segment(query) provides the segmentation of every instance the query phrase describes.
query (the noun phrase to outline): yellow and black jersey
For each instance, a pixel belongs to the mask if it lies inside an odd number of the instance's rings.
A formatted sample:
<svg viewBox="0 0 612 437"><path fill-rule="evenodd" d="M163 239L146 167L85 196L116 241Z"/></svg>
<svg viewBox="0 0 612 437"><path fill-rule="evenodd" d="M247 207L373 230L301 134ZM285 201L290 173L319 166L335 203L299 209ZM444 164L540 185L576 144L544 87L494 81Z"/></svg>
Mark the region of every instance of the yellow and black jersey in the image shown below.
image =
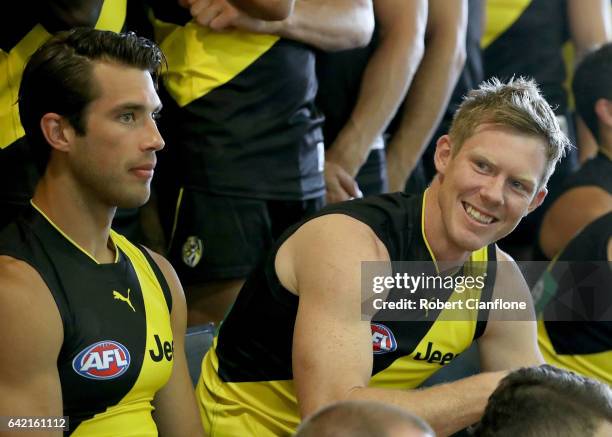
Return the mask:
<svg viewBox="0 0 612 437"><path fill-rule="evenodd" d="M275 436L292 434L300 421L292 371L292 349L294 325L299 299L280 284L274 269L274 261L277 250L304 222L290 228L281 238L269 255L248 279L232 309L222 325L213 347L204 358L201 379L196 389L205 428L213 436L233 436L240 435ZM485 331L487 315L476 310L466 313L461 320L450 320L443 311L431 311L423 319L416 321L375 321L371 323L373 368L370 386L399 389L416 388L432 374L450 362ZM425 197L395 193L331 205L315 215L336 214L348 215L367 224L387 247L392 261L434 261L424 236L422 206ZM495 261L495 246L491 245L473 253L463 269L473 273L484 266L487 275L483 288L473 289L469 296L479 300L490 299L496 274ZM443 299L469 298L466 294L448 292ZM330 356L329 360L337 360L343 357ZM323 332L312 335L327 335Z"/></svg>
<svg viewBox="0 0 612 437"><path fill-rule="evenodd" d="M100 264L76 244L41 212L34 207L24 216L4 229L0 236L0 253L27 262L38 272L47 285L57 305L63 324L64 338L57 363L62 392L63 414L69 416L70 429L68 434L74 436L157 436L157 428L151 416L153 395L170 379L173 363L173 337L170 318L172 299L168 285L157 265L145 249L133 245L122 236L111 231L111 238L116 250L116 261L110 264Z"/></svg>
<svg viewBox="0 0 612 437"><path fill-rule="evenodd" d="M486 27L482 41L485 78L495 76L505 81L514 76L526 76L534 78L540 86L545 97L557 114L565 114L567 110L567 92L563 86L566 76L566 70L562 52L563 44L569 39L568 21L566 17L567 5L565 0L486 0Z"/></svg>
<svg viewBox="0 0 612 437"><path fill-rule="evenodd" d="M172 145L164 159L171 161L175 178L179 177L181 186L216 194L279 200L300 200L318 197L324 194L322 118L313 104L317 89L314 54L312 49L300 43L270 35L254 34L236 30L215 32L190 20L189 12L172 2L152 1L154 36L167 57L168 68L163 77L164 117L160 126L166 142Z"/></svg>
<svg viewBox="0 0 612 437"><path fill-rule="evenodd" d="M609 312L612 307L612 296L609 291L612 280L612 272L607 256L608 241L612 238L612 213L608 213L591 223L575 236L557 258L553 260L537 286L539 297L537 304L542 307L542 316L538 323L538 339L540 348L545 359L549 363L612 384L612 319Z"/></svg>
<svg viewBox="0 0 612 437"><path fill-rule="evenodd" d="M30 57L52 34L32 15L32 5L22 2L16 2L13 10L16 16L6 11L4 19L11 20L10 25L6 24L0 34L0 204L4 210L0 215L0 228L15 217L9 217L7 205L17 205L21 208L26 206L33 193L35 185L41 175L34 163L19 116L17 98L23 70ZM122 30L126 17L127 0L105 0L95 24L96 29L118 31ZM11 32L4 32L11 28Z"/></svg>

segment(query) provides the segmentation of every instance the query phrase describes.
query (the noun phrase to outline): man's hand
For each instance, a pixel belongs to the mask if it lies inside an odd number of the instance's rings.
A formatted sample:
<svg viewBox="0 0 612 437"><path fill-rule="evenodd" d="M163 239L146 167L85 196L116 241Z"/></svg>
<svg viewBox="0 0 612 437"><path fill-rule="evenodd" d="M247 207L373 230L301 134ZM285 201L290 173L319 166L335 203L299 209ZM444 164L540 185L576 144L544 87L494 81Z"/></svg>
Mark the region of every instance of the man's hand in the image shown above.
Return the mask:
<svg viewBox="0 0 612 437"><path fill-rule="evenodd" d="M245 15L234 7L226 0L179 0L179 5L189 9L193 18L199 25L210 28L215 31L221 31L235 26L237 20Z"/></svg>
<svg viewBox="0 0 612 437"><path fill-rule="evenodd" d="M362 197L362 194L355 179L345 170L338 164L326 159L324 173L326 188L326 197L327 203L333 203L347 200L358 197Z"/></svg>

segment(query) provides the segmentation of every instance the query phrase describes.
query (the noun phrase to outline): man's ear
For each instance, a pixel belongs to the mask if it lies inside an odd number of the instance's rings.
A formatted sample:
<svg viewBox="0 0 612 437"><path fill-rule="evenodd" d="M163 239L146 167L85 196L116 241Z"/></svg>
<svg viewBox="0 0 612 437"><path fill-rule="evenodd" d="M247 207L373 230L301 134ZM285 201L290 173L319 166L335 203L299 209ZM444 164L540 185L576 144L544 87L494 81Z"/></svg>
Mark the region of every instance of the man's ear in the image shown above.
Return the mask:
<svg viewBox="0 0 612 437"><path fill-rule="evenodd" d="M541 187L534 197L530 204L528 208L527 213L530 213L542 204L548 193L548 191L546 187Z"/></svg>
<svg viewBox="0 0 612 437"><path fill-rule="evenodd" d="M69 151L76 133L73 128L66 118L56 113L45 113L41 119L40 126L43 134L46 140L54 149L65 152Z"/></svg>
<svg viewBox="0 0 612 437"><path fill-rule="evenodd" d="M449 163L452 158L452 142L449 135L442 135L438 140L436 144L436 148L434 156L434 163L436 170L439 174L444 175L447 167Z"/></svg>
<svg viewBox="0 0 612 437"><path fill-rule="evenodd" d="M601 98L596 101L595 106L595 112L598 118L600 123L604 123L606 126L612 127L612 101L604 98Z"/></svg>

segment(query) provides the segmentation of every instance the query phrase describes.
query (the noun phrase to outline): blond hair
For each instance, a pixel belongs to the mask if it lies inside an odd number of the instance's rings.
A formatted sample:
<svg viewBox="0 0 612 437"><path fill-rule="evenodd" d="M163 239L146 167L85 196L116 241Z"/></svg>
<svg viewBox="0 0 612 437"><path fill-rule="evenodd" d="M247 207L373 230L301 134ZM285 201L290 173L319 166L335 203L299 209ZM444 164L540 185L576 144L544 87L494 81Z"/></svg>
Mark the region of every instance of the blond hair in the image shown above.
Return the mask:
<svg viewBox="0 0 612 437"><path fill-rule="evenodd" d="M539 137L545 140L546 167L539 186L544 186L553 172L557 163L572 146L570 141L561 129L554 112L541 94L535 81L521 77L517 78L512 77L507 83L503 83L496 77L482 83L478 89L472 90L465 97L455 114L449 132L451 138L453 142L453 157L457 154L466 140L474 134L479 125L488 123L513 129L527 135Z"/></svg>

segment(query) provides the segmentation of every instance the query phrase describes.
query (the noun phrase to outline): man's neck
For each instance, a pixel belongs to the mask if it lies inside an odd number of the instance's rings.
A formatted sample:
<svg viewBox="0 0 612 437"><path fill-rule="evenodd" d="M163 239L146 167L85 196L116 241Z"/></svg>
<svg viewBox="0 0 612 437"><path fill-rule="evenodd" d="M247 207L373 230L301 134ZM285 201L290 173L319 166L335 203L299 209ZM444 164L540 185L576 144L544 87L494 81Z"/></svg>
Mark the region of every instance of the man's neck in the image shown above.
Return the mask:
<svg viewBox="0 0 612 437"><path fill-rule="evenodd" d="M438 198L440 185L439 177L436 177L429 188L426 193L424 219L424 235L434 256L439 268L442 270L452 269L454 266L463 264L469 256L469 252L452 244L443 221Z"/></svg>
<svg viewBox="0 0 612 437"><path fill-rule="evenodd" d="M109 207L96 202L94 198L79 190L65 179L53 177L46 173L37 186L32 200L35 206L42 211L49 220L91 257L100 263L109 263L115 261L115 249L110 240L110 229L116 208Z"/></svg>

